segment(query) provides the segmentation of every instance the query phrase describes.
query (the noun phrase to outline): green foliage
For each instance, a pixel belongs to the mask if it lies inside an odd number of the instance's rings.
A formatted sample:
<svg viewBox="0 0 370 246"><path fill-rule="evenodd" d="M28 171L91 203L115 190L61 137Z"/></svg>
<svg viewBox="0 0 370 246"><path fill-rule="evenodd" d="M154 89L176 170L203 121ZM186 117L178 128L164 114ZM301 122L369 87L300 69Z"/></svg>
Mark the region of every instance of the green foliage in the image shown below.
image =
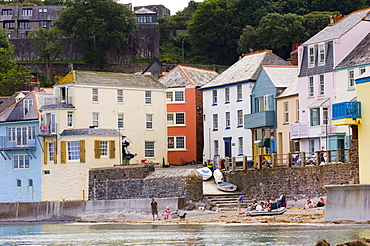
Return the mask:
<svg viewBox="0 0 370 246"><path fill-rule="evenodd" d="M335 15L339 15L341 13L337 12L311 12L311 13L304 15L304 26L305 26L308 37L311 37L324 28L329 24L330 24L330 17Z"/></svg>
<svg viewBox="0 0 370 246"><path fill-rule="evenodd" d="M0 29L0 88L0 96L8 96L12 95L15 91L19 91L21 89L21 85L24 80L29 73L27 71L24 66L17 66L16 63L12 57L13 53L13 48L6 36L4 29Z"/></svg>
<svg viewBox="0 0 370 246"><path fill-rule="evenodd" d="M119 48L123 45L128 43L129 40L132 36L136 26L134 13L124 5L118 3L112 0L76 0L67 7L62 10L58 19L53 23L61 30L63 34L71 38L77 43L82 46L85 52L85 59L87 63L102 66L107 63L107 56L106 51L111 47Z"/></svg>
<svg viewBox="0 0 370 246"><path fill-rule="evenodd" d="M311 4L310 5L310 11L330 11L332 12L337 11L345 15L346 15L356 10L368 7L369 5L369 1L365 0L310 0Z"/></svg>

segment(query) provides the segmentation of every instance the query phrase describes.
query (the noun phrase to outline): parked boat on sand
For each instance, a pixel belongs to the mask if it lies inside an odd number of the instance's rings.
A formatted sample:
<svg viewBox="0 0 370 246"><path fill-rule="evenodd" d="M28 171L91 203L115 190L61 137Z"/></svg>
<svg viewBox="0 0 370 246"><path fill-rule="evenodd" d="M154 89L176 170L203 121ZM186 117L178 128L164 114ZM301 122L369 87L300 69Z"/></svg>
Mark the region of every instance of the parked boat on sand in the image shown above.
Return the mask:
<svg viewBox="0 0 370 246"><path fill-rule="evenodd" d="M222 172L218 169L216 169L213 175L218 188L219 189L223 191L232 192L230 191L235 191L237 188L237 186L233 184L225 182L224 181Z"/></svg>
<svg viewBox="0 0 370 246"><path fill-rule="evenodd" d="M269 210L271 211L253 211L249 212L248 216L266 216L279 215L283 214L286 210L286 208L284 207L280 207L280 208Z"/></svg>
<svg viewBox="0 0 370 246"><path fill-rule="evenodd" d="M197 171L202 175L203 179L204 180L208 180L211 176L212 178L212 171L207 167L202 167L204 168L199 168L195 170Z"/></svg>

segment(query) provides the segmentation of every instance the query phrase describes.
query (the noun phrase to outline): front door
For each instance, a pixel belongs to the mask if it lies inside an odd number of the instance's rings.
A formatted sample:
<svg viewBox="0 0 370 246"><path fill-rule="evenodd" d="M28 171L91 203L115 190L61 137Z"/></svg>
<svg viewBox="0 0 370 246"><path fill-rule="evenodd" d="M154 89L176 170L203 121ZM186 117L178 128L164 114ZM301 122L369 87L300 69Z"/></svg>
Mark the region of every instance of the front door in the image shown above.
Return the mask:
<svg viewBox="0 0 370 246"><path fill-rule="evenodd" d="M224 149L225 157L227 157L231 158L232 154L232 152L231 145L232 147L231 141L231 137L225 137L224 140Z"/></svg>

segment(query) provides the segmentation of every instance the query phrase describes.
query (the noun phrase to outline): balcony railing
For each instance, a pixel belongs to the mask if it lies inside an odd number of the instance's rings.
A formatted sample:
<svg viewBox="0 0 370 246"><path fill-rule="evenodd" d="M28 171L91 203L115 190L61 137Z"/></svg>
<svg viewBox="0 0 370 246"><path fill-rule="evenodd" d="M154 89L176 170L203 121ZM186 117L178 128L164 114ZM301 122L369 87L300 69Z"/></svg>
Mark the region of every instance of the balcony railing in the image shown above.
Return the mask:
<svg viewBox="0 0 370 246"><path fill-rule="evenodd" d="M362 118L361 115L361 102L355 101L353 102L346 102L336 103L332 105L332 113L333 111L332 119L335 120L348 118L353 119Z"/></svg>
<svg viewBox="0 0 370 246"><path fill-rule="evenodd" d="M56 133L56 125L53 125L50 123L46 125L41 125L40 128L39 134L42 135L55 135Z"/></svg>
<svg viewBox="0 0 370 246"><path fill-rule="evenodd" d="M307 138L309 133L308 132L308 123L293 123L295 124L290 124L290 133L291 139L294 139Z"/></svg>
<svg viewBox="0 0 370 246"><path fill-rule="evenodd" d="M254 128L270 126L274 126L275 124L275 111L265 111L261 112L249 114L244 115L244 124L245 128L250 129Z"/></svg>
<svg viewBox="0 0 370 246"><path fill-rule="evenodd" d="M46 98L45 100L45 104L69 104L73 105L74 98L72 97L57 97L53 98Z"/></svg>
<svg viewBox="0 0 370 246"><path fill-rule="evenodd" d="M31 140L23 138L20 138L14 141L8 141L8 138L5 136L0 136L0 150L10 150L23 149L32 150L36 149L36 140L34 139Z"/></svg>

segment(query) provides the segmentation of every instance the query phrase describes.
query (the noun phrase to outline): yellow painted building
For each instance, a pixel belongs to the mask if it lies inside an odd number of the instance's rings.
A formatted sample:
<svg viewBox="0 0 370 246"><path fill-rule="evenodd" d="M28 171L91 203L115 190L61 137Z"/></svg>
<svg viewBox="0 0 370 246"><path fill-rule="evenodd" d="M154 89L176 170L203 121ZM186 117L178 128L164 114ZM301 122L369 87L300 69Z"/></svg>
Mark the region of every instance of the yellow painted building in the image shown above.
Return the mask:
<svg viewBox="0 0 370 246"><path fill-rule="evenodd" d="M165 87L150 75L141 75L79 71L73 71L54 85L55 102L41 107L40 134L43 138L43 183L42 200L46 201L57 200L87 200L89 196L88 192L89 172L90 168L107 167L124 164L133 164L145 162L162 164L167 162L167 139L166 116ZM123 139L130 143L128 149L134 157L130 160L121 158L124 154L121 143Z"/></svg>

